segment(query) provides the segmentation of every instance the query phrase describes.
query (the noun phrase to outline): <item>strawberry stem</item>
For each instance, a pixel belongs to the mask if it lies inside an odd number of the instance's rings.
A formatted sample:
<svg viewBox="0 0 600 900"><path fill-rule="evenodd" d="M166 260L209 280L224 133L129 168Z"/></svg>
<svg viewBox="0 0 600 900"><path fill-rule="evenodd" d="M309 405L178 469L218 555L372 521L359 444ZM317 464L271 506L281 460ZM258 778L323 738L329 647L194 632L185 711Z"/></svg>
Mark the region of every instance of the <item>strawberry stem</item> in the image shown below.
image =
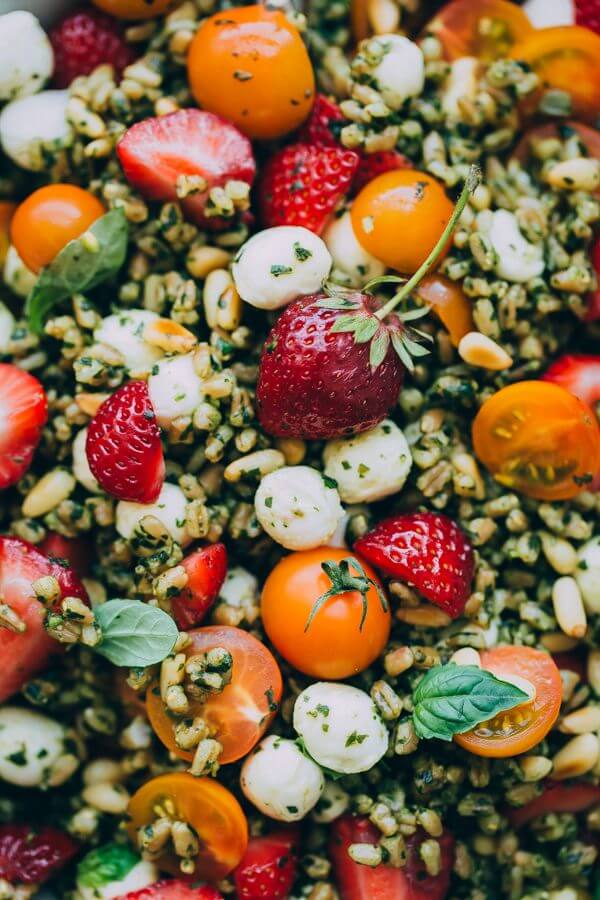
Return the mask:
<svg viewBox="0 0 600 900"><path fill-rule="evenodd" d="M361 632L368 612L368 606L367 593L371 587L375 588L383 610L387 612L389 607L387 599L379 584L367 576L362 566L354 557L349 557L340 561L339 565L332 561L322 562L321 567L331 582L331 588L317 599L312 608L304 629L306 633L315 617L326 602L330 599L341 594L352 591L360 593L362 600L362 613L359 628ZM351 574L349 568L351 564L358 575Z"/></svg>

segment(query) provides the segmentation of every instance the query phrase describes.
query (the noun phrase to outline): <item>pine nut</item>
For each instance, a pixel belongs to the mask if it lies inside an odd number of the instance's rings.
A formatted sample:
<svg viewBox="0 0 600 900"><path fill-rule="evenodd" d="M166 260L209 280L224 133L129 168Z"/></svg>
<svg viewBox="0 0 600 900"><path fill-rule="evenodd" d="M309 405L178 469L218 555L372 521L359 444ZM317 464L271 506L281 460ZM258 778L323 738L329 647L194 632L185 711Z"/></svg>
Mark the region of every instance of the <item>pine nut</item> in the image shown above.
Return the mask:
<svg viewBox="0 0 600 900"><path fill-rule="evenodd" d="M414 655L410 647L399 647L389 651L384 658L384 667L387 674L392 677L395 677L407 670L414 664ZM599 676L600 674L600 658L599 660Z"/></svg>
<svg viewBox="0 0 600 900"><path fill-rule="evenodd" d="M171 319L160 318L146 324L142 338L148 343L170 353L184 354L193 350L197 344L197 339L191 331Z"/></svg>
<svg viewBox="0 0 600 900"><path fill-rule="evenodd" d="M460 341L458 345L458 353L465 362L470 365L496 371L504 370L512 366L512 359L502 347L490 338L479 332L468 332Z"/></svg>
<svg viewBox="0 0 600 900"><path fill-rule="evenodd" d="M306 444L303 440L295 438L281 438L276 441L277 449L283 453L287 465L297 465L301 463L305 457L307 449Z"/></svg>
<svg viewBox="0 0 600 900"><path fill-rule="evenodd" d="M567 652L575 648L579 642L577 638L572 638L561 632L549 632L542 635L541 642L546 649L551 653L558 653Z"/></svg>
<svg viewBox="0 0 600 900"><path fill-rule="evenodd" d="M574 578L570 576L563 576L555 581L552 590L552 597L555 616L561 629L567 635L578 638L583 637L587 629L587 618L580 591Z"/></svg>
<svg viewBox="0 0 600 900"><path fill-rule="evenodd" d="M543 756L532 756L523 758L520 762L520 766L525 782L536 782L548 776L552 769L553 765L551 760Z"/></svg>
<svg viewBox="0 0 600 900"><path fill-rule="evenodd" d="M451 617L442 610L430 604L422 604L415 608L399 608L395 614L397 619L408 624L420 627L427 627L436 628L445 627L451 623Z"/></svg>
<svg viewBox="0 0 600 900"><path fill-rule="evenodd" d="M596 695L600 695L600 649L593 649L588 653L587 672L588 681Z"/></svg>
<svg viewBox="0 0 600 900"><path fill-rule="evenodd" d="M42 477L35 485L26 496L22 506L24 516L33 518L44 515L52 510L69 497L75 487L76 483L74 476L64 469L54 469Z"/></svg>
<svg viewBox="0 0 600 900"><path fill-rule="evenodd" d="M223 269L229 262L231 258L230 254L225 250L221 248L210 246L199 246L197 247L192 247L186 259L186 267L189 273L195 278L200 279L204 279L213 271L217 269Z"/></svg>
<svg viewBox="0 0 600 900"><path fill-rule="evenodd" d="M485 497L485 486L476 462L472 455L465 452L456 452L451 459L452 465L456 473L453 480L456 493L462 496L468 496L480 500Z"/></svg>
<svg viewBox="0 0 600 900"><path fill-rule="evenodd" d="M563 780L583 775L593 769L597 762L600 755L600 750L598 738L595 734L589 733L579 735L570 740L553 758L553 770L552 775L554 780Z"/></svg>
<svg viewBox="0 0 600 900"><path fill-rule="evenodd" d="M476 666L481 668L481 660L479 652L473 648L465 647L454 652L450 658L449 662L457 665L466 666Z"/></svg>
<svg viewBox="0 0 600 900"><path fill-rule="evenodd" d="M546 180L551 186L573 190L594 191L600 186L600 160L586 157L580 157L557 163L546 173Z"/></svg>
<svg viewBox="0 0 600 900"><path fill-rule="evenodd" d="M400 7L392 0L367 0L367 15L374 33L383 35L396 32L400 23Z"/></svg>
<svg viewBox="0 0 600 900"><path fill-rule="evenodd" d="M162 662L160 674L160 691L163 702L166 702L167 694L170 687L181 684L185 677L185 669L186 657L184 653L179 653L172 657L169 657Z"/></svg>
<svg viewBox="0 0 600 900"><path fill-rule="evenodd" d="M107 393L91 393L83 392L75 396L75 402L80 410L90 417L95 415L102 404L111 395Z"/></svg>
<svg viewBox="0 0 600 900"><path fill-rule="evenodd" d="M226 330L233 330L238 326L241 319L241 299L235 287L231 274L225 269L213 269L207 276L203 291L203 300L206 322L210 328L222 327Z"/></svg>
<svg viewBox="0 0 600 900"><path fill-rule="evenodd" d="M99 758L87 764L83 770L83 780L85 785L90 785L98 783L109 783L120 782L123 778L123 772L120 764L115 760L107 758Z"/></svg>
<svg viewBox="0 0 600 900"><path fill-rule="evenodd" d="M534 684L527 679L521 676L516 675L512 674L503 674L502 679L512 684L527 694L528 699L521 702L525 703L532 702L536 696L536 688Z"/></svg>
<svg viewBox="0 0 600 900"><path fill-rule="evenodd" d="M84 788L82 792L82 799L86 803L102 812L118 815L122 815L126 812L130 798L129 793L120 785L107 782L97 782Z"/></svg>
<svg viewBox="0 0 600 900"><path fill-rule="evenodd" d="M559 725L559 729L562 733L580 735L590 732L595 732L600 730L600 707L591 705L577 709L564 717Z"/></svg>
<svg viewBox="0 0 600 900"><path fill-rule="evenodd" d="M263 476L284 466L285 464L285 456L278 450L267 449L254 452L238 459L229 464L224 471L224 476L227 481L233 483L238 481L246 475L252 472L256 471Z"/></svg>

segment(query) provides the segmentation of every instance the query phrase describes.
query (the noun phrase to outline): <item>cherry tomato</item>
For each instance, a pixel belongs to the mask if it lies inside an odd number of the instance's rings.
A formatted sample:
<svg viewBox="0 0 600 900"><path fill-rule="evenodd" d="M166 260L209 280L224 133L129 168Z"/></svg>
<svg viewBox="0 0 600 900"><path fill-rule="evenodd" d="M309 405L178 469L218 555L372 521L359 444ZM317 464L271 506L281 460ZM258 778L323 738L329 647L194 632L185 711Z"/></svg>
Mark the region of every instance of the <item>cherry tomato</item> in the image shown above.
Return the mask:
<svg viewBox="0 0 600 900"><path fill-rule="evenodd" d="M535 30L525 12L514 3L503 0L479 0L475 3L471 0L454 0L444 6L426 27L426 32L434 34L442 42L447 60L453 60L468 56L477 57L487 62L508 56L514 44L527 38Z"/></svg>
<svg viewBox="0 0 600 900"><path fill-rule="evenodd" d="M453 206L440 183L428 174L410 169L402 169L385 173L370 181L360 192L354 202L351 212L353 229L358 240L365 249L388 266L406 274L413 274L425 260L439 239L452 214Z"/></svg>
<svg viewBox="0 0 600 900"><path fill-rule="evenodd" d="M545 89L560 90L570 95L574 115L592 123L596 120L600 106L600 36L585 27L575 26L560 26L535 30L512 48L510 56L527 64L539 77Z"/></svg>
<svg viewBox="0 0 600 900"><path fill-rule="evenodd" d="M223 878L237 866L246 851L248 839L248 827L246 818L236 798L215 779L204 777L198 778L186 773L173 773L156 777L143 784L131 798L128 809L130 820L127 827L131 840L136 843L137 829L151 823L162 814L156 808L164 808L164 804L173 805L173 818L187 822L199 836L200 849L193 873L185 872L194 879L217 881ZM160 869L180 876L179 858L172 851L168 850L157 862Z"/></svg>
<svg viewBox="0 0 600 900"><path fill-rule="evenodd" d="M202 24L191 44L188 56L188 74L191 90L200 106L231 121L251 138L270 139L280 137L296 129L307 117L313 104L315 89L313 68L300 35L280 11L272 11L261 5L229 9L215 14Z"/></svg>
<svg viewBox="0 0 600 900"><path fill-rule="evenodd" d="M455 736L455 740L461 747L479 756L499 758L510 757L526 752L539 743L551 729L559 713L562 695L562 683L559 671L551 656L543 651L521 646L501 646L481 653L482 667L500 678L512 675L523 677L532 683L536 690L535 700L500 713L491 720L481 723L469 732Z"/></svg>
<svg viewBox="0 0 600 900"><path fill-rule="evenodd" d="M432 312L438 317L449 333L452 344L456 347L463 336L475 329L472 316L472 306L459 284L454 282L442 275L436 273L424 276L414 292L431 306Z"/></svg>
<svg viewBox="0 0 600 900"><path fill-rule="evenodd" d="M92 0L95 6L118 19L149 19L154 18L165 13L178 4L179 0Z"/></svg>
<svg viewBox="0 0 600 900"><path fill-rule="evenodd" d="M77 238L91 226L105 211L99 200L86 190L69 184L53 184L38 189L19 205L13 216L11 224L11 239L19 255L27 267L36 273L49 264L68 242Z"/></svg>
<svg viewBox="0 0 600 900"><path fill-rule="evenodd" d="M524 381L503 388L484 402L473 423L472 432L475 454L501 484L537 499L556 500L572 498L585 489L600 467L600 429L593 413L587 405L559 385L542 381Z"/></svg>
<svg viewBox="0 0 600 900"><path fill-rule="evenodd" d="M557 137L564 140L574 131L590 157L600 158L600 131L577 121L568 120L563 123L548 122L528 130L520 139L511 155L522 163L527 163L531 155L533 142L535 142Z"/></svg>
<svg viewBox="0 0 600 900"><path fill-rule="evenodd" d="M220 763L232 762L246 755L263 735L275 715L282 692L282 682L280 670L272 654L260 641L241 629L229 626L210 626L188 631L192 643L185 651L188 656L205 652L216 647L226 648L233 657L232 679L222 692L208 697L205 703L191 702L190 717L201 715L214 730L214 735L223 746ZM173 734L174 720L166 711L158 690L155 685L147 690L147 711L152 727L162 742L182 759L191 760L194 753L178 749Z"/></svg>
<svg viewBox="0 0 600 900"><path fill-rule="evenodd" d="M373 31L369 14L369 5L368 0L351 0L350 5L350 18L352 34L357 43L371 35Z"/></svg>
<svg viewBox="0 0 600 900"><path fill-rule="evenodd" d="M0 266L3 266L10 243L10 223L18 204L6 201L0 201Z"/></svg>
<svg viewBox="0 0 600 900"><path fill-rule="evenodd" d="M134 691L127 682L127 672L120 669L115 669L115 673L113 679L114 689L117 696L124 709L126 715L131 718L139 714L146 715L145 691Z"/></svg>
<svg viewBox="0 0 600 900"><path fill-rule="evenodd" d="M600 236L597 236L591 248L591 258L598 283L598 287L587 296L587 309L584 320L587 322L594 322L600 319ZM600 150L598 156L600 159Z"/></svg>
<svg viewBox="0 0 600 900"><path fill-rule="evenodd" d="M81 577L90 575L94 554L94 549L91 542L84 537L68 538L56 532L49 531L43 541L39 544L39 548L46 556L60 560L66 560L71 568Z"/></svg>
<svg viewBox="0 0 600 900"><path fill-rule="evenodd" d="M270 573L264 585L261 602L262 621L267 635L280 654L297 670L321 679L331 680L349 677L365 670L380 654L386 645L391 625L391 615L389 609L384 610L376 589L370 583L365 595L367 611L362 627L363 599L358 591L346 591L329 598L316 613L307 629L307 623L316 601L332 587L332 581L322 568L323 563L331 562L338 564L353 554L338 548L321 547L316 549L292 553L281 560ZM369 565L354 555L358 560L368 578L381 588L379 580ZM359 573L351 566L351 575Z"/></svg>
<svg viewBox="0 0 600 900"><path fill-rule="evenodd" d="M580 783L569 783L568 785L560 784L550 784L540 796L519 808L506 810L506 814L515 829L519 829L533 819L549 813L580 813L600 804L600 787L596 785Z"/></svg>

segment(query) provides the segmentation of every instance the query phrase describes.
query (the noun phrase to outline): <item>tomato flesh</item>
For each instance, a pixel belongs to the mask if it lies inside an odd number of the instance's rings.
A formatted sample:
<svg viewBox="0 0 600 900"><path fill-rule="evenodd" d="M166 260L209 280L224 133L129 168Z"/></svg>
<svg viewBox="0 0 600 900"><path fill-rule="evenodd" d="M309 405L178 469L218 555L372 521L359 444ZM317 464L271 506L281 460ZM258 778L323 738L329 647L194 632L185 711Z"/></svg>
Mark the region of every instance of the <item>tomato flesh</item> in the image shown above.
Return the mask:
<svg viewBox="0 0 600 900"><path fill-rule="evenodd" d="M468 56L475 56L486 62L508 56L515 43L523 40L535 30L525 12L517 5L507 0L479 0L475 3L471 0L455 0L443 6L441 10L427 26L425 31L435 34L442 43L447 60L453 60Z"/></svg>
<svg viewBox="0 0 600 900"><path fill-rule="evenodd" d="M452 344L456 347L464 335L475 329L472 316L472 306L459 284L437 273L425 276L415 290L416 294L431 306L432 312L438 317L449 333Z"/></svg>

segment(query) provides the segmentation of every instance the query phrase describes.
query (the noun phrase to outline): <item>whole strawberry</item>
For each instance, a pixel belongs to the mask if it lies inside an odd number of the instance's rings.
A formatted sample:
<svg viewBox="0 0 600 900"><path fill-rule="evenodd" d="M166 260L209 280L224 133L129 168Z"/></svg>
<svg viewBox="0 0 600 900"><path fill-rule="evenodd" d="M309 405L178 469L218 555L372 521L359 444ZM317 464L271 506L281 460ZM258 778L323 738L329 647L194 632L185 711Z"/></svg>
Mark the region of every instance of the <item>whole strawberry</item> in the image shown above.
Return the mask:
<svg viewBox="0 0 600 900"><path fill-rule="evenodd" d="M0 829L0 877L11 884L39 884L45 882L64 866L77 852L78 846L68 834L53 827L45 827L37 831L24 824L1 824Z"/></svg>
<svg viewBox="0 0 600 900"><path fill-rule="evenodd" d="M398 169L407 168L412 168L412 163L402 154L394 149L387 151L380 151L370 154L362 153L360 157L360 162L354 180L352 188L355 195L368 183L381 174Z"/></svg>
<svg viewBox="0 0 600 900"><path fill-rule="evenodd" d="M82 9L72 13L63 19L49 34L54 53L55 66L53 81L58 88L67 88L76 77L88 74L101 64L112 64L118 76L134 58L132 48L125 42L121 28L115 19L92 9Z"/></svg>

